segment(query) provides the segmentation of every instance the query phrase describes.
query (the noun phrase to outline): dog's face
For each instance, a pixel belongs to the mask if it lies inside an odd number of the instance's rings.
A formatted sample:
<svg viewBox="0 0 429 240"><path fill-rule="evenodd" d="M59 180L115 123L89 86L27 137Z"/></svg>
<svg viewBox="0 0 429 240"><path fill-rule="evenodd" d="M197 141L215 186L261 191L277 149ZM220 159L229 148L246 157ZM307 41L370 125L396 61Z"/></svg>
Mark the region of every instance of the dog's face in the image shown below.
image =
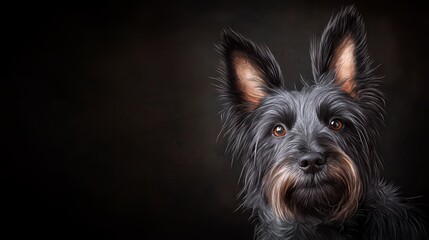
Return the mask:
<svg viewBox="0 0 429 240"><path fill-rule="evenodd" d="M224 109L222 113L229 142L228 148L234 157L241 157L244 161L244 199L247 206L252 208L266 206L281 220L311 221L312 219L343 220L354 212L367 184L378 175L379 161L377 146L379 126L383 115L383 98L378 88L379 80L374 77L366 50L365 35L362 21L353 8L347 8L330 21L319 42L314 42L311 49L314 85L306 86L300 91L289 91L282 86L283 79L278 64L268 49L259 47L249 40L230 30L224 32L219 48L224 58L224 64L221 69L223 76L220 82L220 93Z"/></svg>
<svg viewBox="0 0 429 240"><path fill-rule="evenodd" d="M356 207L360 197L362 185L357 162L353 161L357 157L352 151L348 151L348 145L358 146L360 141L357 128L361 124L363 115L358 105L334 86L324 85L325 86L312 87L300 92L290 92L281 90L266 97L254 113L248 134L256 141L248 151L253 151L249 161L254 161L254 168L260 168L263 177L261 189L274 212L283 219L292 218L303 220L309 217L318 217L334 219L343 219Z"/></svg>

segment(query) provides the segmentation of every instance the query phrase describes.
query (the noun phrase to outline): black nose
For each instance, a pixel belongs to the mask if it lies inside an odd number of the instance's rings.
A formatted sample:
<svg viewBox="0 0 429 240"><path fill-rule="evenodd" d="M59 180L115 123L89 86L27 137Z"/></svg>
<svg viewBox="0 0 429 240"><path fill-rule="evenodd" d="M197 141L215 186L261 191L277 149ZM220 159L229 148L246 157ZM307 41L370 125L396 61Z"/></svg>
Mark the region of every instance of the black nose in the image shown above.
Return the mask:
<svg viewBox="0 0 429 240"><path fill-rule="evenodd" d="M325 157L321 153L313 152L308 152L310 153L303 154L298 160L298 164L299 166L304 172L309 173L315 173L320 170L325 163L326 161Z"/></svg>

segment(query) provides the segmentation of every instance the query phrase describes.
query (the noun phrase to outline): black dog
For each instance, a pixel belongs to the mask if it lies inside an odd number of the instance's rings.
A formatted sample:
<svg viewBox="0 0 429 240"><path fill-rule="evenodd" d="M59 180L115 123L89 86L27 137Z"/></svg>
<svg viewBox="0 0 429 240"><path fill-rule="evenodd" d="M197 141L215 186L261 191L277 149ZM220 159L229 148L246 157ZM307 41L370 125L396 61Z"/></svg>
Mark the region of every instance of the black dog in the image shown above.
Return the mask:
<svg viewBox="0 0 429 240"><path fill-rule="evenodd" d="M219 90L223 109L221 116L225 124L223 129L228 139L228 149L234 158L243 159L244 185L243 189L244 207L252 209L259 222L255 232L257 239L427 239L426 229L419 212L404 199L398 196L396 187L384 182L380 176L381 162L379 147L379 130L383 120L384 98L379 88L380 78L376 77L367 52L364 25L361 17L353 7L347 7L330 20L319 41L311 43L311 55L314 84L305 86L301 91L289 91L282 86L283 78L279 67L269 49L257 45L232 30L224 30L218 48L223 58Z"/></svg>

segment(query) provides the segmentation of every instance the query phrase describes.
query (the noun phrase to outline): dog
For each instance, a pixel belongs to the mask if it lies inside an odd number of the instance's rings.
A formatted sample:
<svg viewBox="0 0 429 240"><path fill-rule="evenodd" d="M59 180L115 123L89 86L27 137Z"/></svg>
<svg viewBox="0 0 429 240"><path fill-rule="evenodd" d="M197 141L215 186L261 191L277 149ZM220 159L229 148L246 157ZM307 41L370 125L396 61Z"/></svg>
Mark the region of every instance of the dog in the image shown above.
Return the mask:
<svg viewBox="0 0 429 240"><path fill-rule="evenodd" d="M310 52L314 80L310 84L304 81L302 90L287 90L283 85L283 79L280 68L270 50L265 46L258 45L231 29L224 30L216 47L222 59L219 69L218 90L222 109L220 114L224 124L222 129L227 139L227 151L233 159L241 159L243 163L243 184L242 195L244 208L251 209L256 220L255 237L261 239L427 239L426 225L421 212L405 198L399 196L397 187L387 183L381 178L380 133L384 117L385 97L380 88L382 81L376 74L367 50L366 35L362 18L354 6L344 8L331 18L320 38L311 43Z"/></svg>

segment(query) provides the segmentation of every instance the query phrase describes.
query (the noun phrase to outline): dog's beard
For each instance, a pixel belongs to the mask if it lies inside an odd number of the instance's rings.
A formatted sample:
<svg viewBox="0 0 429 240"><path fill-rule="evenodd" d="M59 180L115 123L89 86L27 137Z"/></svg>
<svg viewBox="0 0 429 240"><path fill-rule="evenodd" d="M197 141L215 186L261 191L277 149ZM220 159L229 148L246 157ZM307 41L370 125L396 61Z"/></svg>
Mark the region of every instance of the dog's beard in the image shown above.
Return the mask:
<svg viewBox="0 0 429 240"><path fill-rule="evenodd" d="M271 171L267 174L265 181L265 195L270 206L277 217L283 220L294 219L295 221L304 222L310 219L335 220L342 221L354 213L357 208L361 193L361 183L356 166L350 158L340 150L336 149L335 153L328 157L325 167L321 172L314 174L304 174L296 170L285 164L280 164L273 167Z"/></svg>

